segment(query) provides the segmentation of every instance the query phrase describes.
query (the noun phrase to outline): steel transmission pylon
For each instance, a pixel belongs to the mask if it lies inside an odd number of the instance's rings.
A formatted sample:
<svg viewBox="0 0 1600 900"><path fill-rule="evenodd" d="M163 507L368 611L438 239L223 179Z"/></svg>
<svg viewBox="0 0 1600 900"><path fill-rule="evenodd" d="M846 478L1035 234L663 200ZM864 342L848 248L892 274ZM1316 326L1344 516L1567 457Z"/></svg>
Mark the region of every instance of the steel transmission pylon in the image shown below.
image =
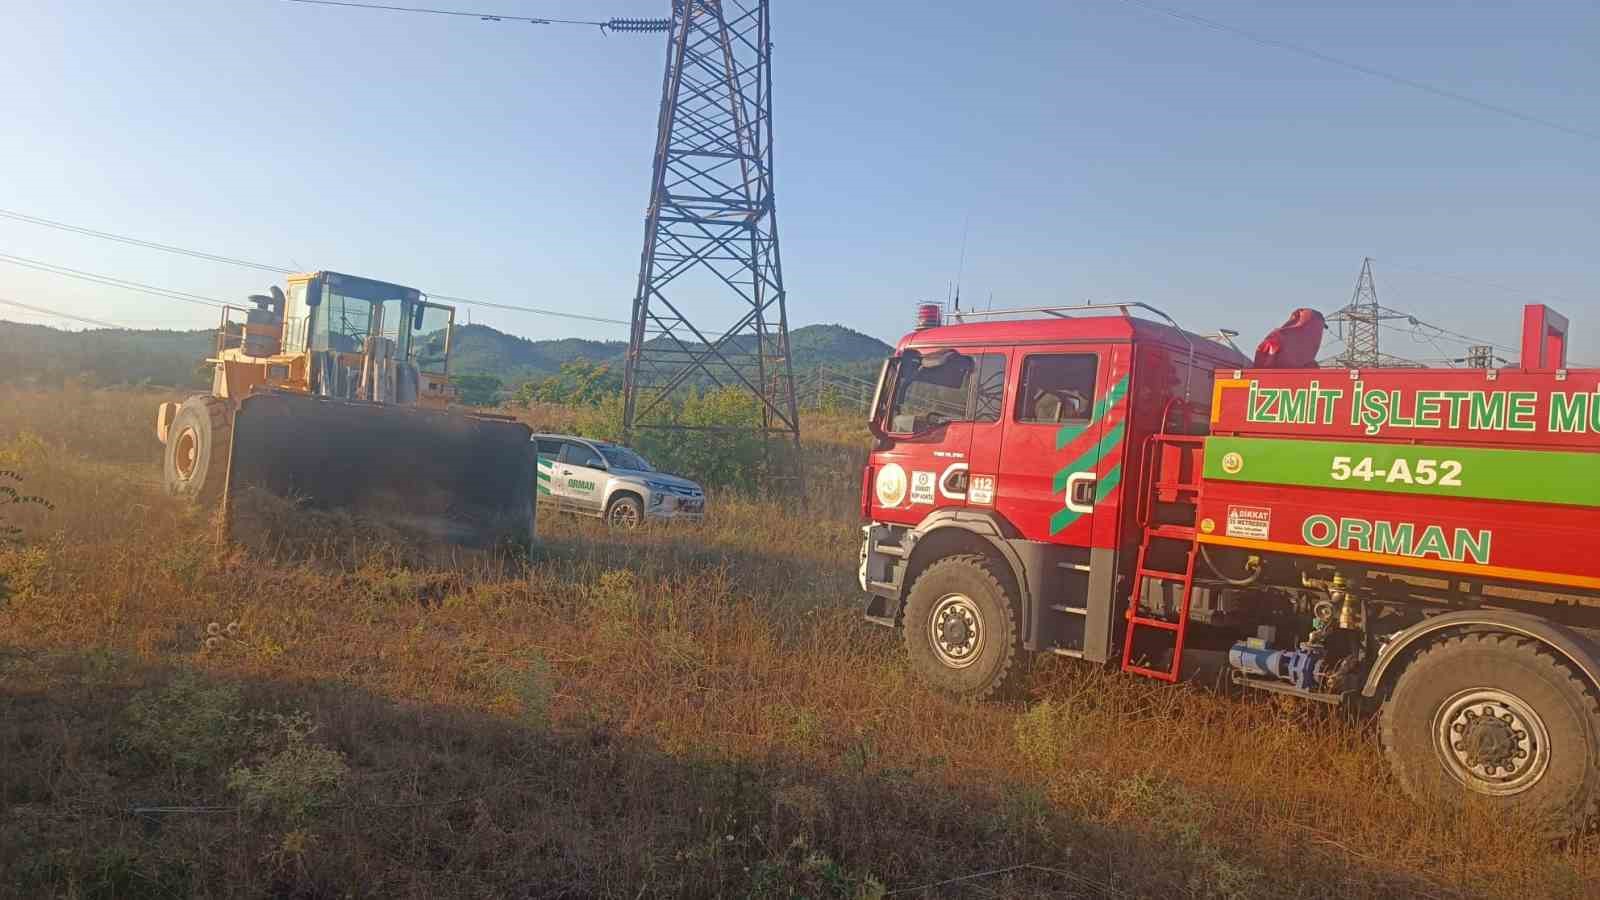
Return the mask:
<svg viewBox="0 0 1600 900"><path fill-rule="evenodd" d="M1421 367L1419 363L1380 352L1380 332L1383 321L1406 320L1416 325L1416 320L1409 315L1390 309L1379 304L1371 266L1372 258L1365 258L1350 303L1328 317L1329 323L1337 326L1339 335L1344 342L1344 350L1329 364L1353 369Z"/></svg>
<svg viewBox="0 0 1600 900"><path fill-rule="evenodd" d="M799 418L793 377L773 189L771 106L770 25L767 0L674 0L651 189L625 372L623 427L629 436L638 429L695 427L675 423L675 403L688 390L725 387L753 395L760 419L749 424L761 433L771 479L789 479L799 489ZM718 328L702 327L712 321L732 323Z"/></svg>

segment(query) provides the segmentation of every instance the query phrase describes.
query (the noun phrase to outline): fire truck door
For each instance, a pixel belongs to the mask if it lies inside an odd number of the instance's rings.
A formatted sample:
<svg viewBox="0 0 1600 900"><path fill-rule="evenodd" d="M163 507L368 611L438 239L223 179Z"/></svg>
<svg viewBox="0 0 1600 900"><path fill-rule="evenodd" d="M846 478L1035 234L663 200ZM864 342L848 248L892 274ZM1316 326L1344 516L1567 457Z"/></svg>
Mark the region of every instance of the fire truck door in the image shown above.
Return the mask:
<svg viewBox="0 0 1600 900"><path fill-rule="evenodd" d="M993 508L993 475L1001 453L1006 405L1010 351L1006 348L986 348L974 352L979 361L974 378L970 434L961 457L947 461L939 476L939 488L942 498L972 507ZM972 485L972 473L990 473L986 484L982 478L975 492Z"/></svg>
<svg viewBox="0 0 1600 900"><path fill-rule="evenodd" d="M1016 397L1009 414L994 487L994 507L1029 539L1086 548L1090 546L1095 505L1110 487L1102 461L1107 444L1104 425L1109 408L1117 402L1116 389L1105 383L1110 352L1096 347L1075 346L1058 348L1018 348L1013 363L1018 369Z"/></svg>

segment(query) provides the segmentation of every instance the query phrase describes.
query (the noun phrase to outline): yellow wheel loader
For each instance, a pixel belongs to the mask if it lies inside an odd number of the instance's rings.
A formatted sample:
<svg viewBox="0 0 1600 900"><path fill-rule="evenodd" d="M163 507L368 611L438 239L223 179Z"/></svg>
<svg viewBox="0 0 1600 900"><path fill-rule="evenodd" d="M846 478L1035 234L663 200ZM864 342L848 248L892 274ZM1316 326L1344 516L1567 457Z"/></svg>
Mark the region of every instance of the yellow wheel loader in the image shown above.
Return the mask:
<svg viewBox="0 0 1600 900"><path fill-rule="evenodd" d="M225 307L216 337L212 391L158 408L157 433L164 446L164 484L171 494L204 503L222 502L225 522L232 522L231 508L246 491L259 490L303 508L344 511L452 543L479 547L533 538L536 464L528 427L507 418L450 409L455 393L447 375L454 308L429 302L418 290L375 280L326 271L288 276L287 289L250 297L251 307Z"/></svg>

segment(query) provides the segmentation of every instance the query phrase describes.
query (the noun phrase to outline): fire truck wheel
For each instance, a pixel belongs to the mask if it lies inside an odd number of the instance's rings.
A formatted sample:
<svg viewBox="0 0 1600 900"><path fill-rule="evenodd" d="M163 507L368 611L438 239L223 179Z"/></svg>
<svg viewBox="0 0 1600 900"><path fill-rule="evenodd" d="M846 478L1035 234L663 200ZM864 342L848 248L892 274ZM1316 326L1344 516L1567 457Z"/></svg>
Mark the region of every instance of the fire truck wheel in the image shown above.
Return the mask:
<svg viewBox="0 0 1600 900"><path fill-rule="evenodd" d="M904 612L903 635L913 667L936 687L959 696L985 700L1014 694L1026 675L1017 606L996 572L996 563L982 555L962 555L942 559L925 568L912 585Z"/></svg>
<svg viewBox="0 0 1600 900"><path fill-rule="evenodd" d="M229 445L231 441L231 424L226 402L214 397L196 396L184 401L170 426L164 453L164 483L168 494L207 504L216 501L221 495L226 477Z"/></svg>
<svg viewBox="0 0 1600 900"><path fill-rule="evenodd" d="M1403 671L1382 713L1380 738L1401 786L1414 798L1457 806L1474 794L1530 815L1556 832L1584 828L1600 802L1600 707L1594 692L1562 659L1532 640L1502 634L1476 633L1448 638L1426 649Z"/></svg>

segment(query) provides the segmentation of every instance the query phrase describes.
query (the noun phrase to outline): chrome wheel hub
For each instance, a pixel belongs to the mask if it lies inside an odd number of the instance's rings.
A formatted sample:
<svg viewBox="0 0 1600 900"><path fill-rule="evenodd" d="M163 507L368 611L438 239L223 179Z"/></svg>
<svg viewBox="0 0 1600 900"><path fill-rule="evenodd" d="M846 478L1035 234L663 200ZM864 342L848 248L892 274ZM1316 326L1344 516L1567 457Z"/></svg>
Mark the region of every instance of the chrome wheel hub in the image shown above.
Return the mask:
<svg viewBox="0 0 1600 900"><path fill-rule="evenodd" d="M943 665L953 668L965 668L977 660L981 653L986 635L977 607L969 597L961 594L953 594L943 597L935 606L929 621L929 637L935 653Z"/></svg>
<svg viewBox="0 0 1600 900"><path fill-rule="evenodd" d="M1528 790L1542 778L1549 766L1551 749L1547 728L1535 710L1515 695L1497 689L1477 688L1459 692L1442 704L1434 722L1436 750L1446 770L1458 781L1475 792L1496 796L1509 796Z"/></svg>

